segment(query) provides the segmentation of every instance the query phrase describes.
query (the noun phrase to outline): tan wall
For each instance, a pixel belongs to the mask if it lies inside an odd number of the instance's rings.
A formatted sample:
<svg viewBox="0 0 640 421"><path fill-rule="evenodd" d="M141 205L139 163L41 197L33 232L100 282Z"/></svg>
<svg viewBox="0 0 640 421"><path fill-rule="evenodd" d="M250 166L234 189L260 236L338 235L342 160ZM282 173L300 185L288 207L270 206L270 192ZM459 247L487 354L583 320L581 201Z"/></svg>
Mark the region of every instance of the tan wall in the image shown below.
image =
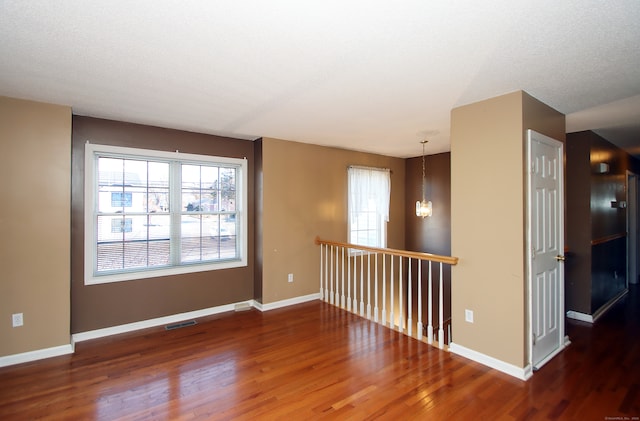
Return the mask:
<svg viewBox="0 0 640 421"><path fill-rule="evenodd" d="M263 221L262 244L263 300L264 304L319 292L319 248L313 243L316 236L330 240L347 241L347 166L357 165L390 168L392 172L391 179L391 194L390 221L388 225L388 247L395 248L404 248L404 195L405 165L402 159L268 138L262 141L263 189ZM294 273L294 283L287 283L287 273Z"/></svg>
<svg viewBox="0 0 640 421"><path fill-rule="evenodd" d="M0 141L3 153L0 157L0 195L2 202L0 209L0 266L2 270L0 276L0 357L70 344L70 276L69 272L70 242L71 108L67 107L0 97ZM24 313L24 327L11 328L11 314Z"/></svg>
<svg viewBox="0 0 640 421"><path fill-rule="evenodd" d="M452 308L453 342L518 367L525 367L528 361L526 287L524 250L525 238L525 214L524 143L527 127L564 141L564 116L521 91L457 108L452 111L451 147L452 255L460 258L460 263L452 268ZM467 323L464 319L465 308L474 311L474 324Z"/></svg>

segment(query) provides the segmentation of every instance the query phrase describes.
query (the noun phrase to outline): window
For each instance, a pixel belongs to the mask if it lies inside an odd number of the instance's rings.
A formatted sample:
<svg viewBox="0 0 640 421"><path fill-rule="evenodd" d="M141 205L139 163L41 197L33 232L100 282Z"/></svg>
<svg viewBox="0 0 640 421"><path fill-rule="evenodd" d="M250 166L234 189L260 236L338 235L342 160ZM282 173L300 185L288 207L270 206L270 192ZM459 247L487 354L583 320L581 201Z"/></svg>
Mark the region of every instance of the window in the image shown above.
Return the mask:
<svg viewBox="0 0 640 421"><path fill-rule="evenodd" d="M199 271L246 266L247 246L247 213L245 208L247 187L247 166L246 159L216 157L87 144L85 155L85 284L91 284L121 281Z"/></svg>
<svg viewBox="0 0 640 421"><path fill-rule="evenodd" d="M382 248L386 248L386 224L389 220L390 178L390 170L385 169L350 166L348 170L348 183L349 243Z"/></svg>

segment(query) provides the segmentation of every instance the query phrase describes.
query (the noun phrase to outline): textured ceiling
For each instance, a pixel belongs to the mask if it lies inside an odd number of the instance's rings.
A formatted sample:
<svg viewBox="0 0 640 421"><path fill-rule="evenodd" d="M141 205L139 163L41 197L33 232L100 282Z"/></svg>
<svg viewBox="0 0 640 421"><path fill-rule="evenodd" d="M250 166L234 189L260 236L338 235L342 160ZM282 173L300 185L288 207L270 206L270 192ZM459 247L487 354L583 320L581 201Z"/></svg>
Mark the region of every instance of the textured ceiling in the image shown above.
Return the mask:
<svg viewBox="0 0 640 421"><path fill-rule="evenodd" d="M243 138L272 137L404 157L421 155L420 141L428 137L427 153L448 151L451 108L521 89L567 115L567 131L591 129L630 148L640 143L640 4L639 0L593 1L578 0L414 1L195 1L183 2L162 0L93 2L65 0L49 1L0 1L0 95L70 105L77 114Z"/></svg>

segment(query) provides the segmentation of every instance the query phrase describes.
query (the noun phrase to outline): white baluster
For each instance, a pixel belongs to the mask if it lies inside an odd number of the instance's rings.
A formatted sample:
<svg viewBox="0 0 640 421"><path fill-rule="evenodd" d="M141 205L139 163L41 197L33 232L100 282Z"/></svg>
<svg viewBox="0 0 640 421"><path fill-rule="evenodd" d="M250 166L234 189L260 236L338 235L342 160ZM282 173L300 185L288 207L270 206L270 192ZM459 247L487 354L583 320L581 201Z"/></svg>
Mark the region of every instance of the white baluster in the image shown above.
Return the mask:
<svg viewBox="0 0 640 421"><path fill-rule="evenodd" d="M340 247L336 246L335 261L335 306L339 306L340 305L340 301L339 282L340 281L339 276L339 248Z"/></svg>
<svg viewBox="0 0 640 421"><path fill-rule="evenodd" d="M443 321L444 323L443 316L443 264L444 263L440 262L440 269L439 273L440 277L439 282L439 323L438 338L439 348L443 349L444 345L444 336Z"/></svg>
<svg viewBox="0 0 640 421"><path fill-rule="evenodd" d="M320 298L323 299L324 297L323 278L323 249L324 245L320 243Z"/></svg>
<svg viewBox="0 0 640 421"><path fill-rule="evenodd" d="M352 309L353 313L357 314L358 312L357 291L357 253L354 252L353 260L354 260L353 286L353 305Z"/></svg>
<svg viewBox="0 0 640 421"><path fill-rule="evenodd" d="M364 273L363 269L364 259L364 252L361 252L360 267L360 314L363 318L364 316Z"/></svg>
<svg viewBox="0 0 640 421"><path fill-rule="evenodd" d="M371 320L371 258L370 260L371 253L367 253L367 319Z"/></svg>
<svg viewBox="0 0 640 421"><path fill-rule="evenodd" d="M383 259L383 263L382 261L383 266L382 270L383 274L382 297L382 318L381 323L386 326L386 317L387 313L386 306L386 254L382 254Z"/></svg>
<svg viewBox="0 0 640 421"><path fill-rule="evenodd" d="M329 266L330 274L329 284L330 282L329 300L330 304L334 305L333 278L333 251L334 247L335 246L331 245L330 250L330 264Z"/></svg>
<svg viewBox="0 0 640 421"><path fill-rule="evenodd" d="M342 267L341 265L342 270L342 274L341 278L342 284L341 293L341 307L345 309L345 273L344 275L345 269L345 247L341 247L342 251L342 260L341 258Z"/></svg>
<svg viewBox="0 0 640 421"><path fill-rule="evenodd" d="M351 258L349 254L349 252L347 252L347 310L351 312L351 262Z"/></svg>
<svg viewBox="0 0 640 421"><path fill-rule="evenodd" d="M329 276L328 272L329 250L329 249L328 245L325 245L325 273L324 271L325 281L324 279L325 285L324 298L326 302L329 302L329 289L328 280Z"/></svg>
<svg viewBox="0 0 640 421"><path fill-rule="evenodd" d="M403 301L403 285L402 266L403 258L399 255L399 278L398 282L399 286L399 323L398 330L403 333L404 330L404 324Z"/></svg>
<svg viewBox="0 0 640 421"><path fill-rule="evenodd" d="M407 332L408 336L412 336L412 329L413 325L412 316L412 303L413 299L412 294L412 260L410 257L408 260L408 279L407 302L408 317L407 324Z"/></svg>
<svg viewBox="0 0 640 421"><path fill-rule="evenodd" d="M422 312L422 269L421 271L422 264L422 260L418 259L417 261L418 265L417 288L418 311L417 313L418 317L417 328L417 339L422 340L423 335Z"/></svg>
<svg viewBox="0 0 640 421"><path fill-rule="evenodd" d="M432 261L429 261L428 268L429 271L428 276L428 323L427 330L428 344L432 344L433 340L433 336L432 313L432 301L433 303L432 294Z"/></svg>
<svg viewBox="0 0 640 421"><path fill-rule="evenodd" d="M389 326L393 330L395 327L395 319L394 310L395 306L394 299L394 256L390 254L390 263L391 261L390 269L390 273L391 277L390 282L390 305Z"/></svg>
<svg viewBox="0 0 640 421"><path fill-rule="evenodd" d="M377 324L378 320L378 314L379 310L378 305L378 253L376 253L375 256L375 262L374 260L375 268L375 278L374 276L375 281L374 286L374 320Z"/></svg>

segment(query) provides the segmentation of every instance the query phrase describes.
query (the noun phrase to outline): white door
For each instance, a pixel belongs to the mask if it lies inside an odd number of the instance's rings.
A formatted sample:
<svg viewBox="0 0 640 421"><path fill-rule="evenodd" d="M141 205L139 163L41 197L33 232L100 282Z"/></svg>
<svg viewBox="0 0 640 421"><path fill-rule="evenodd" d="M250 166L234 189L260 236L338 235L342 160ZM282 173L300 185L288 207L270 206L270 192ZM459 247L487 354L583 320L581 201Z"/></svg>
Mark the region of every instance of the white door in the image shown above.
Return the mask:
<svg viewBox="0 0 640 421"><path fill-rule="evenodd" d="M528 129L527 147L529 167L528 176L528 249L530 326L531 332L530 352L532 367L536 370L564 348L564 240L563 143Z"/></svg>

